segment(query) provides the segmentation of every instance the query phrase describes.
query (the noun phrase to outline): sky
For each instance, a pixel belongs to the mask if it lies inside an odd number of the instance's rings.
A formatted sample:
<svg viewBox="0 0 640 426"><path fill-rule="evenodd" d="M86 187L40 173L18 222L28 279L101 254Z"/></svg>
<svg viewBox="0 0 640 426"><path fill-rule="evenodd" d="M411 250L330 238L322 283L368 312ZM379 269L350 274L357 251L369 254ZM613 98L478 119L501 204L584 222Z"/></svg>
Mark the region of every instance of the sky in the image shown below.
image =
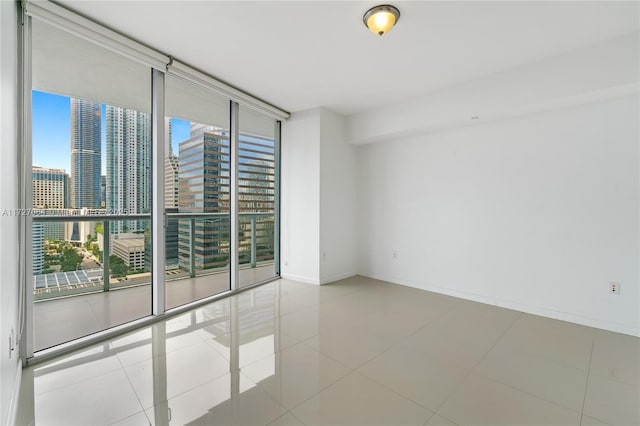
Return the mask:
<svg viewBox="0 0 640 426"><path fill-rule="evenodd" d="M32 96L32 164L50 168L62 168L70 175L70 133L70 125L71 121L70 112L70 97L61 96L37 91L33 91ZM178 152L178 143L190 137L190 122L173 118L171 122L172 132L172 142L174 154ZM106 105L102 104L102 115L101 135L102 143L102 174L106 175L106 153L105 149L106 133L105 119L106 115Z"/></svg>

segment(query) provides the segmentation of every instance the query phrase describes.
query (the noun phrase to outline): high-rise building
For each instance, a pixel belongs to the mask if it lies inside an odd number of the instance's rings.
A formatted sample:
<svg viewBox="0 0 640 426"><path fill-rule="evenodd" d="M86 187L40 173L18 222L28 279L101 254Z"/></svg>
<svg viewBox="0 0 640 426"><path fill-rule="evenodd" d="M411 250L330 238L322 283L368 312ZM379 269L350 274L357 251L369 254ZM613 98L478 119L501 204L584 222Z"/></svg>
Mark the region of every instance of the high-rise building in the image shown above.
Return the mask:
<svg viewBox="0 0 640 426"><path fill-rule="evenodd" d="M106 207L109 211L119 214L140 214L149 213L151 205L152 182L151 178L152 164L151 114L114 106L106 106ZM111 223L111 231L115 234L127 231L131 232L142 231L149 225L149 221L141 220L131 220Z"/></svg>
<svg viewBox="0 0 640 426"><path fill-rule="evenodd" d="M178 213L179 197L179 164L178 157L173 153L171 119L167 118L165 124L165 213ZM165 231L165 248L166 266L168 269L177 267L178 263L178 220L174 219L169 219Z"/></svg>
<svg viewBox="0 0 640 426"><path fill-rule="evenodd" d="M172 129L171 119L167 117L165 120L165 162L165 208L178 208L178 189L179 185L178 174L178 156L176 156L173 150Z"/></svg>
<svg viewBox="0 0 640 426"><path fill-rule="evenodd" d="M69 191L69 178L64 169L54 169L36 166L32 166L32 172L33 194L33 207L41 209L44 208L53 208L55 209L68 207Z"/></svg>
<svg viewBox="0 0 640 426"><path fill-rule="evenodd" d="M100 178L100 201L101 207L106 207L106 175L101 175Z"/></svg>
<svg viewBox="0 0 640 426"><path fill-rule="evenodd" d="M170 214L179 212L178 207L178 157L173 153L172 144L171 119L167 117L165 120L165 149L164 156L165 178L165 213ZM173 269L177 268L178 262L178 219L169 219L166 224L165 231L165 261L166 269ZM145 269L151 270L151 240L145 235Z"/></svg>
<svg viewBox="0 0 640 426"><path fill-rule="evenodd" d="M165 186L164 190L165 194L165 208L178 208L179 192L179 172L178 168L179 162L177 156L171 152L165 159Z"/></svg>
<svg viewBox="0 0 640 426"><path fill-rule="evenodd" d="M37 275L41 274L44 268L44 224L34 221L32 225L32 274Z"/></svg>
<svg viewBox="0 0 640 426"><path fill-rule="evenodd" d="M179 144L179 165L178 169L179 181L178 203L180 213L229 213L229 139L227 131L214 129L213 127L191 123L191 138ZM194 263L197 270L208 269L225 266L228 262L229 238L229 217L224 215L195 220L194 229L190 231L190 220L179 220L178 238L179 264L181 269L189 270L191 244L193 244ZM193 233L193 241L189 236Z"/></svg>
<svg viewBox="0 0 640 426"><path fill-rule="evenodd" d="M70 207L75 208L87 207L92 208L100 207L100 182L101 160L101 104L96 102L71 98L71 184Z"/></svg>
<svg viewBox="0 0 640 426"><path fill-rule="evenodd" d="M33 207L37 209L61 209L68 208L69 202L69 178L64 169L54 169L36 166L32 166L32 173L33 201ZM43 238L50 240L65 240L64 223L60 222L43 222Z"/></svg>

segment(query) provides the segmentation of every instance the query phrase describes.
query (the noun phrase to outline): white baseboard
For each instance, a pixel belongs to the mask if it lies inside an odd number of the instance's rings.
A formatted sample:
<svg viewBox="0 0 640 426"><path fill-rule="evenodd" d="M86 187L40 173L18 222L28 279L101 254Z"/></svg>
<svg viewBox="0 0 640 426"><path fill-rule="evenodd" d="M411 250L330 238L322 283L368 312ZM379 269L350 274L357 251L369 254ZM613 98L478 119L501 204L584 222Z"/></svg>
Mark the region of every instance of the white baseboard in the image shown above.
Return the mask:
<svg viewBox="0 0 640 426"><path fill-rule="evenodd" d="M492 305L554 319L606 330L638 337L640 337L640 327L593 318L575 313L558 311L540 306L535 306L511 300L506 300L488 296L455 290L442 286L419 283L412 281L370 272L360 272L359 275L388 282L433 292L459 298Z"/></svg>
<svg viewBox="0 0 640 426"><path fill-rule="evenodd" d="M304 283L318 285L322 285L348 278L359 274L353 270L353 272L349 272L321 278L320 279L302 276L286 273L281 273L281 277L289 280L296 281Z"/></svg>
<svg viewBox="0 0 640 426"><path fill-rule="evenodd" d="M281 274L281 278L287 279L289 280L296 281L309 284L320 285L320 280L317 278L308 277L291 274L282 272Z"/></svg>
<svg viewBox="0 0 640 426"><path fill-rule="evenodd" d="M320 280L320 284L322 285L337 281L348 278L349 278L359 274L358 273L354 271L350 272L335 275L327 277L322 277Z"/></svg>

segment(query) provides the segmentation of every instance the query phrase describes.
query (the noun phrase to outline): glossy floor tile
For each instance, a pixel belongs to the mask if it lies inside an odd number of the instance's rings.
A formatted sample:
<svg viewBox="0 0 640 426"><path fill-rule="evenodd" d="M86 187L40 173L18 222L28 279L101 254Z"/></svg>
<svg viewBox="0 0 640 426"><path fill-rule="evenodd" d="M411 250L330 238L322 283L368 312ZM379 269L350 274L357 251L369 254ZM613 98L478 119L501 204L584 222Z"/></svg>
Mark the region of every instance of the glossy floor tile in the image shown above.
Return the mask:
<svg viewBox="0 0 640 426"><path fill-rule="evenodd" d="M455 393L450 397L438 411L438 414L460 425L579 425L581 414L515 389L483 377L473 372L459 387Z"/></svg>
<svg viewBox="0 0 640 426"><path fill-rule="evenodd" d="M351 369L303 344L298 344L282 351L279 355L275 354L249 365L242 369L243 373L256 382L259 386L281 402L287 409L292 409L298 405L351 372Z"/></svg>
<svg viewBox="0 0 640 426"><path fill-rule="evenodd" d="M584 413L589 416L603 421L612 425L640 425L640 391L638 387L621 382L598 376L597 374L590 374L588 383L584 406Z"/></svg>
<svg viewBox="0 0 640 426"><path fill-rule="evenodd" d="M389 388L399 394L435 412L464 379L469 374L469 370L464 369L447 362L428 357L418 352L396 347L380 355L357 370L367 377Z"/></svg>
<svg viewBox="0 0 640 426"><path fill-rule="evenodd" d="M598 330L595 335L592 359L590 369L591 373L614 380L621 381L638 387L640 384L640 364L638 361L640 358L640 339L630 336Z"/></svg>
<svg viewBox="0 0 640 426"><path fill-rule="evenodd" d="M423 407L368 379L356 371L352 373L295 408L292 413L306 425L422 425L430 418L433 413Z"/></svg>
<svg viewBox="0 0 640 426"><path fill-rule="evenodd" d="M484 376L511 387L524 391L540 398L556 403L572 410L580 412L584 401L585 388L587 381L588 372L524 353L516 353L504 350L497 347L488 353L475 370Z"/></svg>
<svg viewBox="0 0 640 426"><path fill-rule="evenodd" d="M357 276L321 287L284 280L269 283L24 370L18 417L20 425L479 425L640 425L640 339L365 278ZM106 307L110 316L118 313L106 302L69 299L66 306L79 312ZM43 303L41 312L64 319L64 305ZM126 316L134 305L127 302ZM95 326L90 320L84 327Z"/></svg>

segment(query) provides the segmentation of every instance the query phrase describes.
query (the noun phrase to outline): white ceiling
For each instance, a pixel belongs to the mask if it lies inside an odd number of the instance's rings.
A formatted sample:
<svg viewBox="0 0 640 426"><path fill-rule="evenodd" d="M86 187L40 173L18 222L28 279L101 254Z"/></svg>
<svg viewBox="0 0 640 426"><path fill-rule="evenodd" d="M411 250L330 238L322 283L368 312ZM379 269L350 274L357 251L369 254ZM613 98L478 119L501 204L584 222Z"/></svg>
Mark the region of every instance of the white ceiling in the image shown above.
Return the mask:
<svg viewBox="0 0 640 426"><path fill-rule="evenodd" d="M383 38L374 36L362 24L362 14L378 2L361 1L60 1L63 5L128 36L191 65L279 107L292 112L322 106L346 114L350 114L415 97L437 89L463 82L604 40L639 29L639 2L582 2L394 1L401 12L401 19L395 28Z"/></svg>

